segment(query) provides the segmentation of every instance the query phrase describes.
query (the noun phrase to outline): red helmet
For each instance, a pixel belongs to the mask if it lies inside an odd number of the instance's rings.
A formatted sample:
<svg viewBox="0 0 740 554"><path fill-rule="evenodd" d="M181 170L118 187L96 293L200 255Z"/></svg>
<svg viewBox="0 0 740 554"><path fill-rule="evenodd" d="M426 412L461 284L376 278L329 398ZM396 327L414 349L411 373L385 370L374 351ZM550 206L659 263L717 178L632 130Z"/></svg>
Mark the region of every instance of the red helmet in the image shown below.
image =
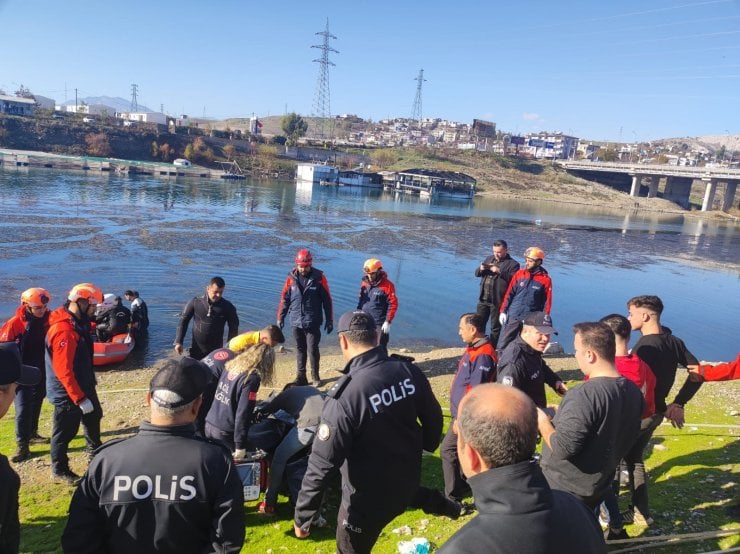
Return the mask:
<svg viewBox="0 0 740 554"><path fill-rule="evenodd" d="M68 300L72 301L76 301L80 299L85 299L92 305L96 305L103 302L103 292L97 287L90 283L82 283L73 286L68 295Z"/></svg>
<svg viewBox="0 0 740 554"><path fill-rule="evenodd" d="M543 262L545 255L543 250L537 247L530 247L525 251L524 256L526 258L538 259Z"/></svg>
<svg viewBox="0 0 740 554"><path fill-rule="evenodd" d="M298 251L295 257L295 264L300 267L312 266L312 256L309 250L303 249Z"/></svg>
<svg viewBox="0 0 740 554"><path fill-rule="evenodd" d="M365 261L363 267L363 271L368 274L376 272L382 269L382 263L380 259L372 258Z"/></svg>
<svg viewBox="0 0 740 554"><path fill-rule="evenodd" d="M21 294L21 303L31 307L39 307L46 306L52 298L49 292L42 288L38 287L34 287L28 289Z"/></svg>

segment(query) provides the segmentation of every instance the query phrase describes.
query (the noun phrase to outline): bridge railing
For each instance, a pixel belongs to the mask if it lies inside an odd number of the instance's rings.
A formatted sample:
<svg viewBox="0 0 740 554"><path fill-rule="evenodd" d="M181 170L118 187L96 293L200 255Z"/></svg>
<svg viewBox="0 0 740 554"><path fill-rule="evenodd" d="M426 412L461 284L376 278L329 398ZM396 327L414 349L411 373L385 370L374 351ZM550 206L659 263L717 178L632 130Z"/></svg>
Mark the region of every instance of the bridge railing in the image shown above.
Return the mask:
<svg viewBox="0 0 740 554"><path fill-rule="evenodd" d="M678 176L696 178L730 179L735 180L740 179L740 169L716 167L705 167L677 166L665 164L647 164L604 162L590 162L561 160L556 162L567 169L590 171L602 171L632 174L649 175Z"/></svg>

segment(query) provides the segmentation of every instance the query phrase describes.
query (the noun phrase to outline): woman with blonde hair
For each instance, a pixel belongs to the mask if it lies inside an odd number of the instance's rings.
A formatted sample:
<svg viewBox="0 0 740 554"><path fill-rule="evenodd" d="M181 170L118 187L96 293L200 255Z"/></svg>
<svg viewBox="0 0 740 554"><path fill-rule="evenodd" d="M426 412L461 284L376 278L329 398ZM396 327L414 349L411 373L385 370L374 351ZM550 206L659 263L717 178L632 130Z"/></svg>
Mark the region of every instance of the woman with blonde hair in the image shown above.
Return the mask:
<svg viewBox="0 0 740 554"><path fill-rule="evenodd" d="M247 437L260 385L263 380L272 384L275 358L273 349L268 345L261 343L250 347L225 364L225 370L219 378L213 403L206 417L205 430L206 437L221 441L233 452L236 458L244 458L247 447Z"/></svg>

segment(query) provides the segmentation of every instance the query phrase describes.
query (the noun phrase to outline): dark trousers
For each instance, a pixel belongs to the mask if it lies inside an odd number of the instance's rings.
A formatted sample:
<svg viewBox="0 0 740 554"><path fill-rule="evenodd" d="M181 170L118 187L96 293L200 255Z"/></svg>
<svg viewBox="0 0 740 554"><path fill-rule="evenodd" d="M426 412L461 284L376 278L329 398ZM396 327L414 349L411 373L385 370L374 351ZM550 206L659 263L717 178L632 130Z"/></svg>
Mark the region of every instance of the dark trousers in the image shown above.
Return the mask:
<svg viewBox="0 0 740 554"><path fill-rule="evenodd" d="M27 443L34 436L38 434L38 424L43 400L46 396L45 379L42 378L38 384L33 386L18 386L14 402L15 404L16 416L15 420L16 440L19 443Z"/></svg>
<svg viewBox="0 0 740 554"><path fill-rule="evenodd" d="M501 329L501 325L499 319L499 311L500 307L498 305L487 303L478 303L477 306L476 311L485 321L490 320L489 342L495 347L498 342Z"/></svg>
<svg viewBox="0 0 740 554"><path fill-rule="evenodd" d="M642 515L646 517L650 517L647 486L647 475L643 458L645 449L658 425L663 421L664 413L657 413L652 416L642 420L640 431L636 440L632 447L625 456L624 461L628 471L632 505L639 510Z"/></svg>
<svg viewBox="0 0 740 554"><path fill-rule="evenodd" d="M321 332L320 327L305 328L293 327L292 329L296 344L297 370L299 374L305 375L307 360L310 362L312 379L316 380L319 379L319 370L320 356L319 345L321 337Z"/></svg>
<svg viewBox="0 0 740 554"><path fill-rule="evenodd" d="M469 493L470 489L462 473L457 453L457 435L452 431L452 422L440 446L440 456L442 464L444 483L444 490L445 496L458 501Z"/></svg>
<svg viewBox="0 0 740 554"><path fill-rule="evenodd" d="M93 450L101 446L100 423L103 415L102 408L95 392L87 396L93 402L94 410L88 414L83 414L80 408L69 399L54 404L53 419L53 427L50 448L52 467L54 473L69 470L68 449L69 443L77 434L81 422L88 450Z"/></svg>
<svg viewBox="0 0 740 554"><path fill-rule="evenodd" d="M393 519L393 515L385 521L373 521L357 520L348 517L348 509L342 504L337 515L336 546L338 554L370 554L384 526Z"/></svg>
<svg viewBox="0 0 740 554"><path fill-rule="evenodd" d="M522 323L518 320L510 321L503 326L497 343L495 348L498 353L501 353L507 344L515 340L521 329Z"/></svg>

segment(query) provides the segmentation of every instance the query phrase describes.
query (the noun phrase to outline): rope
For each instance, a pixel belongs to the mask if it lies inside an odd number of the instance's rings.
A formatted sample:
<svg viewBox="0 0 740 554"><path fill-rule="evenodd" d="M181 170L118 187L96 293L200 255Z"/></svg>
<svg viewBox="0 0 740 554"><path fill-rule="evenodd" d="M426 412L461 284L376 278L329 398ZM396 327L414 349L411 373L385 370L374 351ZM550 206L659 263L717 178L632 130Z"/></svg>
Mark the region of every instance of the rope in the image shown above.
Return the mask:
<svg viewBox="0 0 740 554"><path fill-rule="evenodd" d="M691 542L740 534L740 527L729 529L683 534L675 534L646 537L638 537L627 539L614 540L608 541L608 545L630 545L629 547L617 550L610 550L610 554L615 554L629 552L647 548L653 548L675 544L681 542ZM721 552L731 552L740 550L740 546L731 550L725 550ZM645 542L654 543L646 545Z"/></svg>

